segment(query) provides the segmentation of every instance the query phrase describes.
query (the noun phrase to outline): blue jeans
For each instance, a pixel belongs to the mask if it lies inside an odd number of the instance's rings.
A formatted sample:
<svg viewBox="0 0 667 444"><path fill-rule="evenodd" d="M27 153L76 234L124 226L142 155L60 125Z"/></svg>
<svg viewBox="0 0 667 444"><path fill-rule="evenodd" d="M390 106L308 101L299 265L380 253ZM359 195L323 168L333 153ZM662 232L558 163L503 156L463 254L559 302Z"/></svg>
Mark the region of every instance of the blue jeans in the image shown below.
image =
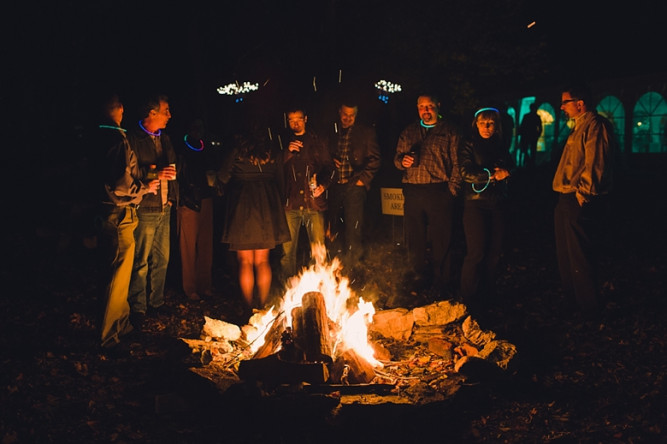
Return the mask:
<svg viewBox="0 0 667 444"><path fill-rule="evenodd" d="M307 234L311 244L319 243L324 244L324 216L323 212L312 210L286 210L286 217L291 237L291 241L283 244L284 254L281 260L281 266L284 277L294 276L297 272L296 261L299 233L300 228L302 224L305 226Z"/></svg>
<svg viewBox="0 0 667 444"><path fill-rule="evenodd" d="M171 206L167 204L161 212L154 212L142 211L141 206L137 212L139 222L135 232L136 249L129 294L129 301L133 313L146 313L148 306L158 308L164 304L164 292L167 268L169 260L170 240Z"/></svg>

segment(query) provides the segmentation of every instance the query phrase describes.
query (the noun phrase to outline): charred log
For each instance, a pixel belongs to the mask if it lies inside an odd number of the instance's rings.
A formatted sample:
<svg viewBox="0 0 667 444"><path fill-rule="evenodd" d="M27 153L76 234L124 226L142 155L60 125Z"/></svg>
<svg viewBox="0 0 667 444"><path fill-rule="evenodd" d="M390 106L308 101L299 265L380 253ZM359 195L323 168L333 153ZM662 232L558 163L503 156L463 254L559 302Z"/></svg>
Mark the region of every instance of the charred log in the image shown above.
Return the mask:
<svg viewBox="0 0 667 444"><path fill-rule="evenodd" d="M276 354L264 358L245 360L240 362L238 373L240 379L247 381L260 381L268 385L273 386L281 384L295 384L303 382L314 384L323 384L329 380L329 370L325 363L321 362L305 363L297 363L284 361Z"/></svg>

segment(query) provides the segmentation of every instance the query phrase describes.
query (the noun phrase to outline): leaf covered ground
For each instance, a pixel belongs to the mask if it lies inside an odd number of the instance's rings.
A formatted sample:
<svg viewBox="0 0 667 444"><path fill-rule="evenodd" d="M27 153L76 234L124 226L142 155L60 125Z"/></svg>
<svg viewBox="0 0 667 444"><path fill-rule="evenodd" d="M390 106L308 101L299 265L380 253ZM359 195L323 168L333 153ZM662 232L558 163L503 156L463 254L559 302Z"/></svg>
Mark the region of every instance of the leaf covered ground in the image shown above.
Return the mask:
<svg viewBox="0 0 667 444"><path fill-rule="evenodd" d="M606 249L601 259L605 310L597 321L584 321L564 303L556 273L552 228L554 197L549 189L549 172L521 173L512 181L512 216L499 283L499 299L490 301L479 320L481 326L518 346L517 367L503 379L470 384L450 402L412 408L404 406L351 407L331 414L327 397L302 399L298 393L273 401L246 390L221 397L187 369L197 364L179 338L198 338L206 316L241 324L247 319L235 284L233 261L219 248L215 268L218 295L200 302L189 302L178 289L177 261L170 268L166 312L149 317L143 329L123 351L107 352L96 345L103 303L96 254L69 231L37 217L4 237L4 247L8 260L3 268L1 356L0 431L1 443L128 442L156 443L233 442L418 442L429 437L436 442L556 442L631 443L664 441L667 434L667 394L664 386L667 331L664 277L666 273L664 217L667 203L654 191L660 186L658 168L643 167L618 176ZM377 216L368 240L369 253L364 264L351 272L352 286L362 297L373 300L377 309L428 303L433 295L402 282L405 254L397 240L400 224L389 216ZM460 260L464 247L459 234L454 256ZM70 208L65 201L57 208L65 212Z"/></svg>

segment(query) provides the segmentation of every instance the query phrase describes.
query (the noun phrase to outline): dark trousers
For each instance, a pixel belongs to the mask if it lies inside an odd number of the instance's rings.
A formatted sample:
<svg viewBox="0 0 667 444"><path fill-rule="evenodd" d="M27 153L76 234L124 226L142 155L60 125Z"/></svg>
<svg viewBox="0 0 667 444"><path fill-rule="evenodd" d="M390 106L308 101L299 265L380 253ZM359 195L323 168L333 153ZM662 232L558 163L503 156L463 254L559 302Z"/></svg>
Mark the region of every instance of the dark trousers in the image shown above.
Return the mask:
<svg viewBox="0 0 667 444"><path fill-rule="evenodd" d="M434 280L444 285L450 285L452 276L451 263L451 243L453 225L454 199L448 188L448 183L440 183L436 184L404 184L404 219L405 237L411 265L418 274L427 274L432 270ZM428 271L426 252L429 238L431 246L431 261L432 269Z"/></svg>
<svg viewBox="0 0 667 444"><path fill-rule="evenodd" d="M598 310L598 291L596 263L597 259L597 244L601 231L601 219L604 214L607 202L607 198L597 198L581 207L578 203L574 193L560 194L554 214L555 239L558 264L562 286L567 296L572 297L586 314Z"/></svg>
<svg viewBox="0 0 667 444"><path fill-rule="evenodd" d="M180 255L181 259L182 285L186 296L194 296L199 294L208 295L212 290L213 239L213 198L203 198L201 202L200 211L196 211L184 206L177 207L177 223Z"/></svg>
<svg viewBox="0 0 667 444"><path fill-rule="evenodd" d="M482 295L492 296L495 292L496 273L502 252L503 242L505 235L506 215L505 202L482 200L466 200L464 206L463 221L466 244L466 253L462 267L460 288L462 297L465 303L478 302Z"/></svg>
<svg viewBox="0 0 667 444"><path fill-rule="evenodd" d="M344 184L334 184L329 188L328 203L328 220L330 227L331 249L333 254L342 256L352 265L359 261L363 254L363 235L365 204L367 197L367 192L365 186L357 186L351 182Z"/></svg>

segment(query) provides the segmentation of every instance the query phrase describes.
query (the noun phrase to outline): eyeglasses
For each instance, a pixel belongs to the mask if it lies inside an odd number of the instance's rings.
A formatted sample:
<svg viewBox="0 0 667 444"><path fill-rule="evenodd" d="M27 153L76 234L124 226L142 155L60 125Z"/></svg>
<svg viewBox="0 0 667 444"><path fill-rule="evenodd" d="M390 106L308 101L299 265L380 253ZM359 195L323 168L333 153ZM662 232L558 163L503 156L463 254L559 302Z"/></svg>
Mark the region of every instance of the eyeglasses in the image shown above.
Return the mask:
<svg viewBox="0 0 667 444"><path fill-rule="evenodd" d="M561 105L566 105L568 103L577 101L580 99L566 99L561 102Z"/></svg>

